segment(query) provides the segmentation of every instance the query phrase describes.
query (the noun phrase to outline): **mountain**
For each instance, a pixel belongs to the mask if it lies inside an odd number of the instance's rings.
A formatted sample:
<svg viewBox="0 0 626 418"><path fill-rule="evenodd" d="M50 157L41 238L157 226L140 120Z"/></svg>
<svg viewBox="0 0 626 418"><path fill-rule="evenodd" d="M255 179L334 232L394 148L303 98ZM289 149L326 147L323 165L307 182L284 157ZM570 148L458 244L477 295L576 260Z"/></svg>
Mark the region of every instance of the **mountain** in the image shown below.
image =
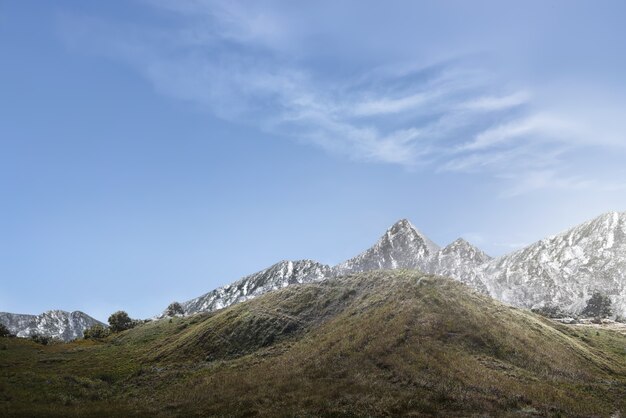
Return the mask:
<svg viewBox="0 0 626 418"><path fill-rule="evenodd" d="M597 291L609 296L616 314L626 317L626 213L611 212L556 236L547 238L511 254L492 259L482 251L462 238L441 249L404 218L389 228L376 244L359 255L333 267L310 260L284 261L182 304L185 315L214 311L290 285L313 282L354 273L378 270L415 269L428 273L455 278L481 292L513 305L530 308L546 306L555 306L575 314L581 311L592 294ZM20 337L39 334L52 336L67 340L82 336L83 330L99 322L81 312L50 311L41 315L23 315L0 313L0 321Z"/></svg>
<svg viewBox="0 0 626 418"><path fill-rule="evenodd" d="M458 240L443 249L440 248L412 225L408 220L402 219L390 227L374 246L355 257L333 267L310 260L290 261L282 261L266 269L243 278L233 283L181 304L186 315L201 312L211 312L258 296L273 290L279 289L292 284L312 282L353 273L385 269L416 269L421 271L453 276L465 267L474 267L490 258L465 240ZM479 279L467 280L470 284L476 283L476 287L486 291Z"/></svg>
<svg viewBox="0 0 626 418"><path fill-rule="evenodd" d="M146 323L103 339L45 347L22 339L0 338L0 415L20 417L49 416L149 416L153 417L200 416L293 416L354 417L358 416L543 417L617 417L626 414L626 336L597 326L564 325L499 302L455 280L405 270L399 271L374 271L286 287L218 311Z"/></svg>
<svg viewBox="0 0 626 418"><path fill-rule="evenodd" d="M384 269L415 269L429 272L431 259L439 250L438 246L419 231L407 219L402 219L389 228L376 244L361 254L334 267L333 270L336 275L350 273Z"/></svg>
<svg viewBox="0 0 626 418"><path fill-rule="evenodd" d="M84 313L79 311L68 312L59 310L53 310L37 315L17 314L0 312L0 323L4 324L11 332L19 337L29 337L35 335L54 337L65 341L69 341L83 336L84 330L98 324L105 326L100 322Z"/></svg>
<svg viewBox="0 0 626 418"><path fill-rule="evenodd" d="M336 277L350 273L378 270L414 269L429 273L455 278L485 293L487 289L480 275L476 274L478 268L491 260L491 257L461 237L442 249L417 229L407 219L402 219L389 228L374 246L357 256L334 267L333 272Z"/></svg>
<svg viewBox="0 0 626 418"><path fill-rule="evenodd" d="M181 304L186 315L201 312L211 312L258 296L273 290L297 283L307 283L354 273L378 270L414 269L430 273L454 277L484 292L486 288L477 274L469 276L461 274L465 271L472 271L479 265L491 259L486 254L466 241L460 239L442 249L418 230L407 219L402 219L389 228L376 244L359 255L333 267L310 260L290 261L282 261L266 269L243 278L233 283Z"/></svg>
<svg viewBox="0 0 626 418"><path fill-rule="evenodd" d="M354 273L378 270L415 269L428 273L451 277L469 285L479 291L516 306L531 308L546 306L556 306L573 314L579 313L593 293L598 291L610 297L616 314L626 316L626 213L611 212L556 236L547 238L514 253L494 259L462 238L441 249L404 218L389 228L376 244L357 256L335 266L331 267L309 260L293 262L285 261L183 304L186 313L216 310L295 283L305 283Z"/></svg>
<svg viewBox="0 0 626 418"><path fill-rule="evenodd" d="M273 290L279 289L292 284L317 281L329 276L331 271L330 267L311 260L299 260L297 261L281 261L261 271L245 277L229 285L216 289L197 298L188 301L181 304L186 315L206 311L214 311L252 298Z"/></svg>
<svg viewBox="0 0 626 418"><path fill-rule="evenodd" d="M582 310L590 297L596 290L611 297L614 311L621 315L626 315L626 213L610 212L558 235L544 239L514 253L496 259L483 266L477 274L487 286L489 294L498 299L517 306L536 307L547 305L557 306L567 311L577 313Z"/></svg>
<svg viewBox="0 0 626 418"><path fill-rule="evenodd" d="M484 265L493 259L481 250L462 238L459 238L435 254L429 264L428 272L439 275L454 278L484 293L488 293L487 287L479 275L475 273L479 267Z"/></svg>

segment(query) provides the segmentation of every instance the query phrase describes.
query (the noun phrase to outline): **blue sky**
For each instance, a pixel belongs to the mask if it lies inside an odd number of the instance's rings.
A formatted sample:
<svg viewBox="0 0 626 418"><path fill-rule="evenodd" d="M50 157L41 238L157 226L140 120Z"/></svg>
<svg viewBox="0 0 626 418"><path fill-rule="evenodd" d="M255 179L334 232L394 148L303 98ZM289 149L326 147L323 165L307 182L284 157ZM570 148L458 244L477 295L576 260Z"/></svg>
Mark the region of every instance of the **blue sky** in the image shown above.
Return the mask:
<svg viewBox="0 0 626 418"><path fill-rule="evenodd" d="M137 317L153 316L174 300L186 300L284 259L310 258L334 265L370 246L396 219L407 218L441 246L463 236L493 255L503 254L610 210L626 211L626 32L622 20L626 10L624 2L536 1L514 3L494 1L299 2L170 0L20 2L0 2L0 311L38 313L48 309L82 310L103 320L120 308Z"/></svg>

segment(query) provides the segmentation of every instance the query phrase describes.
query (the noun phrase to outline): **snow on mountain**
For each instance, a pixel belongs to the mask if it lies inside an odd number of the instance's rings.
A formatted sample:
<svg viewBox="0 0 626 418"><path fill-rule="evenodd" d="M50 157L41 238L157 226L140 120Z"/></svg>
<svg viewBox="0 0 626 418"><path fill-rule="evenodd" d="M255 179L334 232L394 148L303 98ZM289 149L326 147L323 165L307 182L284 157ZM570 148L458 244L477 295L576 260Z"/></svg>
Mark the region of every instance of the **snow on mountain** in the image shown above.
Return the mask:
<svg viewBox="0 0 626 418"><path fill-rule="evenodd" d="M442 250L433 242L420 232L408 221L408 220L403 219L391 226L375 245L359 255L336 266L331 267L310 260L294 261L283 261L257 273L245 277L231 284L214 290L204 295L181 304L185 314L218 310L228 306L295 283L305 283L357 272L384 269L414 269L440 274L453 275L467 267L474 267L490 258L481 251L464 240L458 240ZM479 279L472 280L468 279L469 284L477 283L476 287L486 291Z"/></svg>
<svg viewBox="0 0 626 418"><path fill-rule="evenodd" d="M460 238L442 249L420 232L408 220L404 219L394 224L378 241L374 246L357 256L334 267L333 271L335 275L382 269L417 269L427 273L452 277L472 286L486 293L487 289L481 278L476 272L478 267L492 259L482 251L465 240Z"/></svg>
<svg viewBox="0 0 626 418"><path fill-rule="evenodd" d="M610 297L616 314L626 316L626 213L611 212L558 235L542 240L514 253L493 259L463 239L459 239L441 249L404 218L389 228L376 244L359 255L333 267L310 260L282 261L268 268L181 304L185 314L217 310L292 284L312 282L356 272L384 269L417 269L429 273L452 277L500 300L518 306L531 308L552 305L573 313L580 312L592 294L598 291ZM81 312L68 312L56 310L37 315L0 313L0 322L21 338L37 334L68 340L82 337L84 330L100 322Z"/></svg>
<svg viewBox="0 0 626 418"><path fill-rule="evenodd" d="M487 288L480 276L477 272L479 267L493 259L481 250L462 238L459 238L435 254L431 260L427 272L443 276L451 277L467 284L484 293L487 293Z"/></svg>
<svg viewBox="0 0 626 418"><path fill-rule="evenodd" d="M54 337L65 341L69 341L83 336L84 330L98 324L105 326L100 322L84 313L79 311L69 312L58 310L51 310L39 315L14 314L12 313L0 312L0 323L4 324L11 332L19 337L29 337L35 335Z"/></svg>
<svg viewBox="0 0 626 418"><path fill-rule="evenodd" d="M376 244L359 255L333 267L308 260L292 262L284 261L269 268L182 304L186 314L219 309L294 283L304 283L351 273L382 269L417 269L428 273L452 277L496 298L513 305L530 308L553 305L572 313L580 312L593 292L597 291L610 296L617 314L626 315L626 213L608 213L556 236L547 238L514 253L493 259L476 247L461 238L441 249L404 218L389 228Z"/></svg>
<svg viewBox="0 0 626 418"><path fill-rule="evenodd" d="M526 307L538 307L546 305L553 305L574 313L580 312L593 292L598 291L611 297L616 314L626 315L626 213L610 212L555 236L544 239L521 250L494 260L485 265L479 273L491 296L514 305Z"/></svg>
<svg viewBox="0 0 626 418"><path fill-rule="evenodd" d="M338 265L333 268L334 274L339 275L348 273L384 269L416 269L428 272L432 257L439 251L439 247L419 231L407 219L402 219L389 228L374 246L357 256Z"/></svg>
<svg viewBox="0 0 626 418"><path fill-rule="evenodd" d="M292 284L322 280L330 275L330 267L311 260L301 260L297 261L282 261L266 269L243 278L231 284L214 290L204 295L181 304L186 315L198 312L217 310L239 302L247 300L270 291L282 288Z"/></svg>

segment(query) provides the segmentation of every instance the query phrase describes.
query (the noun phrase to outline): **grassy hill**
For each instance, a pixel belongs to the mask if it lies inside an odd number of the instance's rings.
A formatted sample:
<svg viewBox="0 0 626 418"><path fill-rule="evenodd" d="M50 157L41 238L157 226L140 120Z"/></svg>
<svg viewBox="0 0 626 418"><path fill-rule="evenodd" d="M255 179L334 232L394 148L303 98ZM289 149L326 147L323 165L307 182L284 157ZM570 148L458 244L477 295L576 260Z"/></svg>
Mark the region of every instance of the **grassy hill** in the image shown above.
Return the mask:
<svg viewBox="0 0 626 418"><path fill-rule="evenodd" d="M617 412L626 413L626 336L610 331L592 330L557 324L527 311L509 307L480 294L455 281L411 271L379 271L311 284L292 286L214 313L151 322L101 341L81 341L44 347L23 339L0 339L0 415L7 416L278 416L372 416L397 415L422 416L436 415L461 416L609 416Z"/></svg>

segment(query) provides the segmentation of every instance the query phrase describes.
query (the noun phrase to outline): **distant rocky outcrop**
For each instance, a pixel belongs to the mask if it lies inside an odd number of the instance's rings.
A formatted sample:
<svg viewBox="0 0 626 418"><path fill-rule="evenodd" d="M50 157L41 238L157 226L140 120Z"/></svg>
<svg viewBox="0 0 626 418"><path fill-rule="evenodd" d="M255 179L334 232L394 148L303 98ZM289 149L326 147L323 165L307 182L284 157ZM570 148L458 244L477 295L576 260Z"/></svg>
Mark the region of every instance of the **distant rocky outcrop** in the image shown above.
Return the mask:
<svg viewBox="0 0 626 418"><path fill-rule="evenodd" d="M0 323L4 324L13 334L19 337L29 337L37 335L55 338L65 341L69 341L83 336L84 330L98 324L105 326L100 322L86 314L80 311L68 312L60 310L51 310L39 315L17 314L4 312L0 312Z"/></svg>

